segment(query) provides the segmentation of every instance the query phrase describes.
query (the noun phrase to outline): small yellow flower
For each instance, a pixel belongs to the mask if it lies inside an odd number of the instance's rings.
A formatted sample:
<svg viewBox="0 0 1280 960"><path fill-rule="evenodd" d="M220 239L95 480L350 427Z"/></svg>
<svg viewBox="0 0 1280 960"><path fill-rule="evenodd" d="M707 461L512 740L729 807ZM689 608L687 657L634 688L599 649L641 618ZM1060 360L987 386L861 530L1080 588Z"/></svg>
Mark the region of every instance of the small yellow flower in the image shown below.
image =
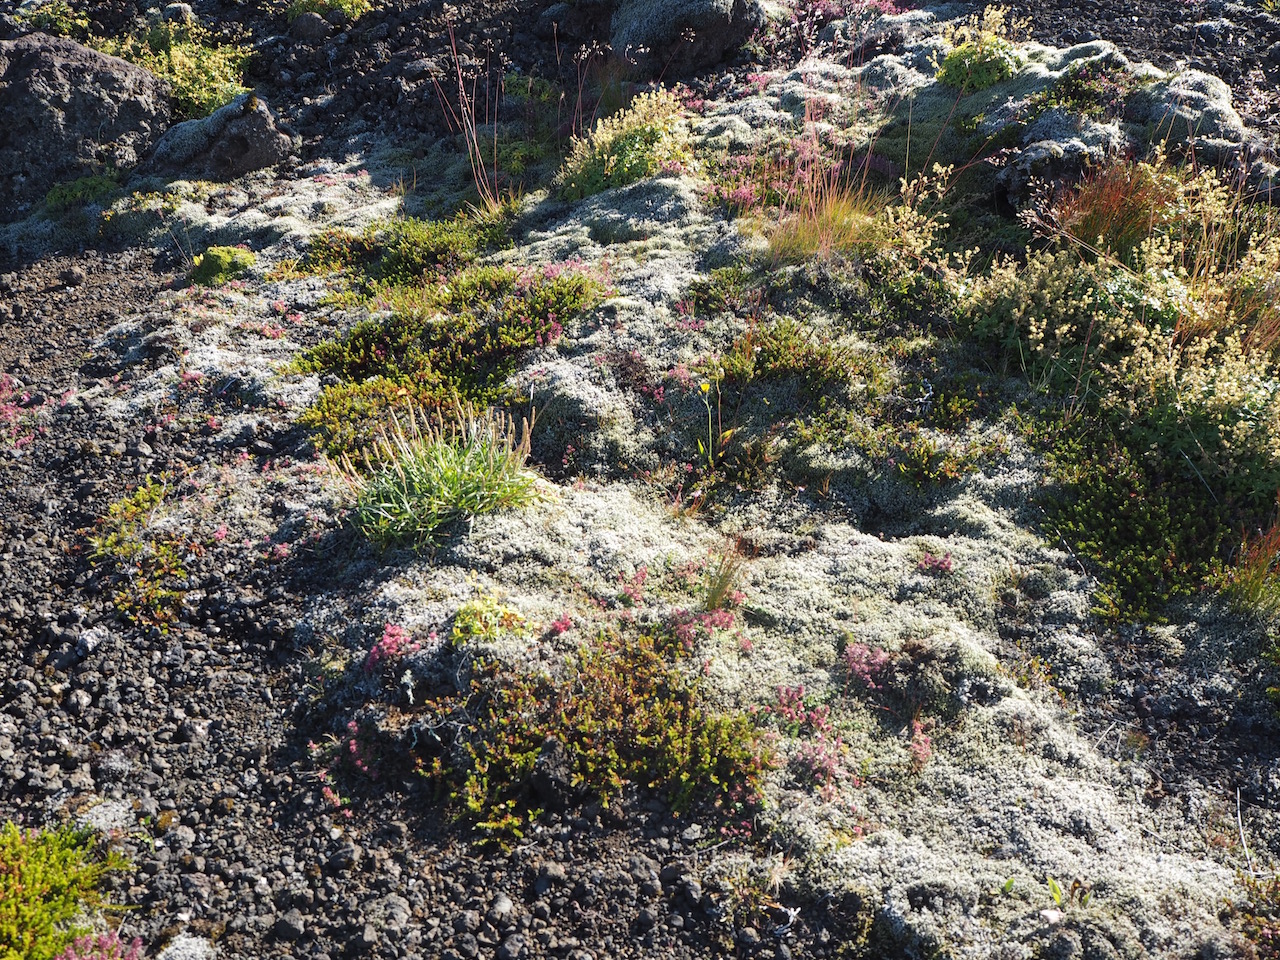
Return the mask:
<svg viewBox="0 0 1280 960"><path fill-rule="evenodd" d="M710 384L707 382L702 382L700 386L702 393L707 394L710 388Z"/></svg>

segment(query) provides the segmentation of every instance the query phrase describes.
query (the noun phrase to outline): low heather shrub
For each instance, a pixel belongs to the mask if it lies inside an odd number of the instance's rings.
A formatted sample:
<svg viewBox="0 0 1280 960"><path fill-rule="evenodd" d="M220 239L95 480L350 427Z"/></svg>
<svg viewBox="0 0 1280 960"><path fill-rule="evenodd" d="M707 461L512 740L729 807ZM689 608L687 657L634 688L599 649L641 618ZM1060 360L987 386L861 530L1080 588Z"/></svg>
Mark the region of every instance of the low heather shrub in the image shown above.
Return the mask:
<svg viewBox="0 0 1280 960"><path fill-rule="evenodd" d="M23 831L10 821L0 828L0 960L58 960L68 948L75 949L78 938L89 937L83 918L106 905L98 888L106 871L123 868L124 862L116 853L99 854L89 831L67 828L50 831Z"/></svg>
<svg viewBox="0 0 1280 960"><path fill-rule="evenodd" d="M476 661L463 692L428 703L432 727L443 740L418 757L423 772L449 786L454 798L485 834L501 844L520 837L539 812L529 781L542 756L561 755L572 779L567 788L608 801L628 782L663 792L678 812L706 804L727 824L741 830L758 804L771 753L747 714L715 711L702 700L700 676L687 669L687 650L672 635L659 631L603 635L576 652L561 678L524 671L493 660Z"/></svg>

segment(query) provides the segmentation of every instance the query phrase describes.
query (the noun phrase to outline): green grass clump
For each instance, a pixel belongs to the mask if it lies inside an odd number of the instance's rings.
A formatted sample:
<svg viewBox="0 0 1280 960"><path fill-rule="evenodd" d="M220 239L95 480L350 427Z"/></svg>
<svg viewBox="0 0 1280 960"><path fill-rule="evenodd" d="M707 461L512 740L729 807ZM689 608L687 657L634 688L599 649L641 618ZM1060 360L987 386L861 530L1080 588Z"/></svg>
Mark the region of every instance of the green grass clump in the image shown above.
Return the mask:
<svg viewBox="0 0 1280 960"><path fill-rule="evenodd" d="M207 29L196 23L154 23L144 32L121 38L94 38L91 43L99 50L137 64L168 82L172 87L175 110L179 119L203 118L249 89L242 84L243 71L250 55L249 48L236 44L216 45Z"/></svg>
<svg viewBox="0 0 1280 960"><path fill-rule="evenodd" d="M286 12L286 18L291 23L304 13L313 12L324 16L334 10L341 10L352 23L373 8L369 0L291 0Z"/></svg>
<svg viewBox="0 0 1280 960"><path fill-rule="evenodd" d="M378 288L377 296L389 312L356 325L343 339L322 343L304 354L295 367L301 372L333 373L344 381L326 388L317 402L304 416L304 422L319 431L326 451L337 456L362 448L379 416L394 406L411 403L435 410L449 410L458 402L490 405L506 398L505 382L515 370L521 356L531 348L556 342L564 324L591 306L600 297L601 285L586 275L569 271L523 272L509 267L472 267L442 283L416 287Z"/></svg>
<svg viewBox="0 0 1280 960"><path fill-rule="evenodd" d="M459 410L455 419L442 425L412 414L405 418L395 418L391 430L383 429L365 459L370 475L364 478L348 465L348 475L357 491L354 515L356 527L378 547L409 546L420 548L436 544L438 531L455 521L490 512L522 506L536 499L536 475L524 468L529 452L529 425L526 420L517 435L514 422L501 415Z"/></svg>
<svg viewBox="0 0 1280 960"><path fill-rule="evenodd" d="M106 871L124 868L124 861L115 853L103 855L96 851L90 831L64 828L55 831L25 832L9 821L0 830L0 960L54 960L77 938L91 932L85 922L92 912L107 905L98 889Z"/></svg>
<svg viewBox="0 0 1280 960"><path fill-rule="evenodd" d="M601 119L587 136L574 139L570 153L557 177L561 199L577 200L654 175L664 168L683 168L692 163L692 153L681 133L680 120L681 108L676 96L664 90L640 95L617 116Z"/></svg>
<svg viewBox="0 0 1280 960"><path fill-rule="evenodd" d="M46 207L52 212L61 212L87 203L103 201L119 190L119 182L117 177L110 174L96 174L68 182L55 184L48 192L45 199Z"/></svg>
<svg viewBox="0 0 1280 960"><path fill-rule="evenodd" d="M690 669L684 644L662 631L622 635L604 635L577 651L560 679L486 660L475 663L465 691L427 704L437 721L431 727L450 739L418 758L423 771L445 784L479 829L500 843L521 837L540 812L529 785L534 766L550 741L564 749L573 789L608 802L628 781L663 792L678 812L706 803L725 819L740 818L758 803L770 753L759 731L746 713L715 711L703 701L700 678Z"/></svg>
<svg viewBox="0 0 1280 960"><path fill-rule="evenodd" d="M208 248L203 254L194 257L190 278L193 283L204 286L215 286L220 285L243 274L256 263L256 256L252 251L240 247L216 246Z"/></svg>

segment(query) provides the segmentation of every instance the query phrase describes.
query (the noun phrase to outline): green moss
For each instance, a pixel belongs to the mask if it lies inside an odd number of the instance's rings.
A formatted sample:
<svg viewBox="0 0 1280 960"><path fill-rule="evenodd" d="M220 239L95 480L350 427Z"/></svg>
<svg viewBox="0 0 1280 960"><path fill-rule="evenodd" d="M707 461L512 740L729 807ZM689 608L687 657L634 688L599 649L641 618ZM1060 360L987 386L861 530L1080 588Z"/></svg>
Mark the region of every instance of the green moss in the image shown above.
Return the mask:
<svg viewBox="0 0 1280 960"><path fill-rule="evenodd" d="M216 246L209 248L202 254L195 257L190 276L191 282L204 286L215 286L220 285L243 274L256 263L256 255L251 251L240 247Z"/></svg>
<svg viewBox="0 0 1280 960"><path fill-rule="evenodd" d="M714 711L703 702L700 678L690 670L684 646L664 632L601 636L578 651L560 680L488 660L477 662L464 692L428 703L432 728L450 739L420 753L420 769L449 788L454 799L481 831L500 843L521 837L540 810L528 784L538 758L551 743L563 750L573 789L608 802L628 782L663 792L679 812L704 804L725 819L740 818L757 805L769 759L768 749L751 719L743 713Z"/></svg>
<svg viewBox="0 0 1280 960"><path fill-rule="evenodd" d="M86 924L92 912L106 905L98 889L106 871L124 868L124 861L113 852L103 855L96 851L90 831L64 828L55 831L25 832L9 821L0 830L0 960L54 960L75 938L91 932Z"/></svg>
<svg viewBox="0 0 1280 960"><path fill-rule="evenodd" d="M91 202L101 202L119 190L118 178L111 174L98 174L81 178L70 182L55 184L48 192L45 199L46 206L50 211L59 212Z"/></svg>

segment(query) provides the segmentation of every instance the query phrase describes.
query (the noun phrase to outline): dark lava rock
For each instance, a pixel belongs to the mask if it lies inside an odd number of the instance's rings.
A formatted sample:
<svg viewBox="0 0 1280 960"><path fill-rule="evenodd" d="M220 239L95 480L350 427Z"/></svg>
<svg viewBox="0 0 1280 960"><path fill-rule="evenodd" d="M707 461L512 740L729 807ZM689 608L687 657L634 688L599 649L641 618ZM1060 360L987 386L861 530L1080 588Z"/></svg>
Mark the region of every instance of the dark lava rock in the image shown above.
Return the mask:
<svg viewBox="0 0 1280 960"><path fill-rule="evenodd" d="M584 40L603 39L606 35L615 54L636 65L640 70L668 76L688 74L721 61L727 52L739 45L766 22L763 9L757 0L620 0L613 2L557 3L547 9L541 18L544 31L554 23L559 34Z"/></svg>
<svg viewBox="0 0 1280 960"><path fill-rule="evenodd" d="M548 739L544 744L536 761L530 777L530 784L549 810L562 811L581 799L582 793L573 783L573 771L564 745L554 739Z"/></svg>
<svg viewBox="0 0 1280 960"><path fill-rule="evenodd" d="M56 183L84 177L109 165L124 169L136 165L169 125L169 85L146 70L65 39L36 33L11 41L0 41L0 222L23 217Z"/></svg>
<svg viewBox="0 0 1280 960"><path fill-rule="evenodd" d="M205 118L183 122L172 127L159 142L147 167L149 173L179 175L185 178L230 180L252 171L277 164L292 155L298 145L294 132L279 123L265 101L252 94L243 94Z"/></svg>
<svg viewBox="0 0 1280 960"><path fill-rule="evenodd" d="M333 27L327 19L316 12L306 12L297 17L292 23L289 30L290 36L301 42L311 44L319 43L328 38L333 31Z"/></svg>

